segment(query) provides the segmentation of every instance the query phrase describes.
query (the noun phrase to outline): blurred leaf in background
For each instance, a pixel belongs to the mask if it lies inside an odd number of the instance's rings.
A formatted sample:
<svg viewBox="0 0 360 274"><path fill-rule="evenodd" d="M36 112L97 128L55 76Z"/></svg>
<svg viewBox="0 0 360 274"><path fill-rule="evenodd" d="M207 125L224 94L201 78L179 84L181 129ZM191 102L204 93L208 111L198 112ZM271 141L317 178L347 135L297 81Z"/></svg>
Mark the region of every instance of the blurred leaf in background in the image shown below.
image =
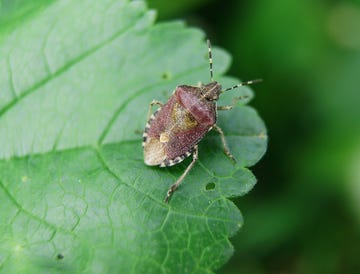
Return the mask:
<svg viewBox="0 0 360 274"><path fill-rule="evenodd" d="M212 0L190 0L174 1L154 0L150 0L146 2L148 2L150 6L156 8L159 14L160 18L170 18L178 16L180 14L185 14L190 11L190 13L193 9L206 4L207 3L211 1Z"/></svg>
<svg viewBox="0 0 360 274"><path fill-rule="evenodd" d="M237 203L244 209L245 221L244 229L234 238L236 252L230 262L222 269L222 273L360 273L360 264L358 258L360 251L360 175L360 2L355 0L342 1L310 0L217 1L213 0L191 10L183 17L194 25L201 24L215 43L229 49L234 58L231 74L247 79L261 77L265 81L256 89L257 93L254 103L268 124L270 138L268 154L254 169L259 176L259 183L252 193Z"/></svg>

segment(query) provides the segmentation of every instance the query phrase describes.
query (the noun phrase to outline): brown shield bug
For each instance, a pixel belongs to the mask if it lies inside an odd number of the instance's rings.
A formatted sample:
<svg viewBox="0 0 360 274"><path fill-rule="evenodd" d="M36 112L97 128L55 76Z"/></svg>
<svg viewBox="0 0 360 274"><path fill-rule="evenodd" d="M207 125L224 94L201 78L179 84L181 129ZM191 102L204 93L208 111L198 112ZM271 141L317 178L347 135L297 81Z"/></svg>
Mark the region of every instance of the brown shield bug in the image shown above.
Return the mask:
<svg viewBox="0 0 360 274"><path fill-rule="evenodd" d="M217 106L217 101L222 93L246 85L262 81L260 79L244 82L223 90L220 84L213 80L212 57L210 41L207 39L211 83L197 86L183 85L177 86L173 94L165 104L154 99L150 104L148 119L143 135L144 161L146 165L163 167L175 165L179 163L192 154L193 160L182 174L172 186L168 190L164 201L167 203L173 193L179 186L194 165L198 158L198 143L204 136L209 131L213 129L219 133L224 147L224 153L235 163L235 159L229 150L223 131L216 125L217 117L217 110L229 110L233 108L235 104L224 106ZM151 115L153 105L157 105L161 106ZM242 97L236 97L237 101Z"/></svg>

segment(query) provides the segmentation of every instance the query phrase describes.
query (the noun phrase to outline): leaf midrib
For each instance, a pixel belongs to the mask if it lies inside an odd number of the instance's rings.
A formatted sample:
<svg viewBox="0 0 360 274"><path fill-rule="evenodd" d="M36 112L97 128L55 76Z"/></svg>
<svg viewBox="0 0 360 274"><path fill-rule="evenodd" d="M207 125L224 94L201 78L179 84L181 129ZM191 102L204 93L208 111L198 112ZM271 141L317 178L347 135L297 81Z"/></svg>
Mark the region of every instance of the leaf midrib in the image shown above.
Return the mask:
<svg viewBox="0 0 360 274"><path fill-rule="evenodd" d="M114 40L125 34L137 26L133 24L129 24L127 27L116 32L108 38L89 49L78 56L69 61L62 67L61 67L56 71L36 83L31 87L24 91L19 93L20 94L7 104L0 110L0 118L8 111L18 103L28 96L32 94L38 90L43 86L49 82L55 79L70 69L74 66L101 49ZM141 20L142 17L146 16L147 11L145 9L139 16L136 20ZM12 76L12 70L10 74Z"/></svg>

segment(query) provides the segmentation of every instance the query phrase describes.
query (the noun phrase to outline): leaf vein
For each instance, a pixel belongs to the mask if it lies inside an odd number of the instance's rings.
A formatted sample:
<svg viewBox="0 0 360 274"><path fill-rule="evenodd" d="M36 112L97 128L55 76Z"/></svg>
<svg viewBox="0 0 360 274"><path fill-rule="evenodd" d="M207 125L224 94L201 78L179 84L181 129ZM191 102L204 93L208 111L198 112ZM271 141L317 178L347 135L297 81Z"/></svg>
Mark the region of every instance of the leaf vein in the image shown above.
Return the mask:
<svg viewBox="0 0 360 274"><path fill-rule="evenodd" d="M136 188L130 184L129 184L124 181L114 172L111 169L104 158L101 153L98 149L94 149L95 152L97 156L104 168L106 170L116 179L122 184L125 185L135 191L138 192L147 197L158 204L162 205L163 207L163 204L161 203L156 199L147 193L145 193Z"/></svg>
<svg viewBox="0 0 360 274"><path fill-rule="evenodd" d="M111 36L103 41L99 43L83 53L69 61L64 66L59 68L58 70L39 81L20 94L15 100L11 101L3 107L0 111L0 117L3 115L18 103L25 98L38 90L47 83L64 73L72 67L77 64L84 60L92 54L99 50L115 39L125 34L133 28L136 27L132 24L123 29L116 32ZM140 15L142 16L145 14L144 12Z"/></svg>
<svg viewBox="0 0 360 274"><path fill-rule="evenodd" d="M49 222L44 219L42 219L24 208L15 198L7 189L4 185L1 179L0 181L0 188L2 188L5 194L9 199L15 206L17 208L22 212L39 222L47 226L52 229L53 229L53 232L51 236L53 238L55 233L58 231L60 231L71 234L72 235L75 237L78 237L73 232L65 229L61 227L57 227L53 224Z"/></svg>

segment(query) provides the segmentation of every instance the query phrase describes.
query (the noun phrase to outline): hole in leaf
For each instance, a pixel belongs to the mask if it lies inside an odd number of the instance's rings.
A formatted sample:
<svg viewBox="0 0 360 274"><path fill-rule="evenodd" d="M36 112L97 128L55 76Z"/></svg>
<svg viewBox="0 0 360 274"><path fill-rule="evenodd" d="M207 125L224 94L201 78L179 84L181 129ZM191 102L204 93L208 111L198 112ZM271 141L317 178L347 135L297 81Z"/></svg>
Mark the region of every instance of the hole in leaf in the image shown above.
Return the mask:
<svg viewBox="0 0 360 274"><path fill-rule="evenodd" d="M167 80L170 79L171 76L169 72L164 72L161 76L161 77L163 80Z"/></svg>
<svg viewBox="0 0 360 274"><path fill-rule="evenodd" d="M205 188L207 189L205 190L211 190L215 189L215 183L213 182L209 182L211 183L207 183Z"/></svg>

